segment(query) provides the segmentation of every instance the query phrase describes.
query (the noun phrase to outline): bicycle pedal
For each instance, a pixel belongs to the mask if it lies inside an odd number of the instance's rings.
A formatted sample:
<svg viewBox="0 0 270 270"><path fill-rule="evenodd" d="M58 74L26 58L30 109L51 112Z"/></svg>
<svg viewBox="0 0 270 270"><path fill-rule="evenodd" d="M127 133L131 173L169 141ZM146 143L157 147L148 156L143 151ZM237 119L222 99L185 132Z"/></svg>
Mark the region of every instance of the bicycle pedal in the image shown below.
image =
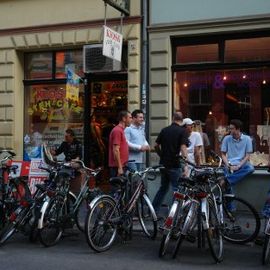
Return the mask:
<svg viewBox="0 0 270 270"><path fill-rule="evenodd" d="M186 235L185 239L189 242L191 243L195 243L196 241L196 237L192 235L188 235L190 234Z"/></svg>

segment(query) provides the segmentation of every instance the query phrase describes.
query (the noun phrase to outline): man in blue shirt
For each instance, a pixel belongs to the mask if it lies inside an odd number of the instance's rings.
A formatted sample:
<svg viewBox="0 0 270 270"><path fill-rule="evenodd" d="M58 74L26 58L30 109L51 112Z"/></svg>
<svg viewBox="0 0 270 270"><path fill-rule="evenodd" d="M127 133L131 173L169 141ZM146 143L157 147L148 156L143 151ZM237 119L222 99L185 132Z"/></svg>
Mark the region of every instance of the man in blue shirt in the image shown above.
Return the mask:
<svg viewBox="0 0 270 270"><path fill-rule="evenodd" d="M142 110L134 110L131 115L132 115L132 124L128 127L125 130L125 135L128 143L129 149L129 160L133 162L128 162L128 167L133 170L138 171L143 170L144 168L144 154L145 152L150 150L150 147L145 137L145 132L143 124L144 120L144 115Z"/></svg>
<svg viewBox="0 0 270 270"><path fill-rule="evenodd" d="M244 135L241 130L242 128L242 122L237 119L233 119L230 122L229 130L230 128L230 135L225 136L222 142L221 148L222 158L226 166L225 170L225 174L226 178L230 185L234 185L240 181L246 176L254 172L254 168L249 161L250 155L253 151L252 143L251 139L248 135Z"/></svg>

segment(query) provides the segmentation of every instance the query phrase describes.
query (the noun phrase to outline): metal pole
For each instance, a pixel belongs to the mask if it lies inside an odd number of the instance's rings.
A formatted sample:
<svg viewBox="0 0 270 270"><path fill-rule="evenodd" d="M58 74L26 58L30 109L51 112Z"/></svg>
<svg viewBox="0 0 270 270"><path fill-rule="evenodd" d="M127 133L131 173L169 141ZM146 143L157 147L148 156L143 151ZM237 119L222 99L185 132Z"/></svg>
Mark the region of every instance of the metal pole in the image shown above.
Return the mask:
<svg viewBox="0 0 270 270"><path fill-rule="evenodd" d="M141 25L141 33L142 45L141 49L142 53L141 58L141 108L145 115L145 122L146 120L145 127L146 136L149 140L149 97L148 66L148 61L149 63L148 54L148 35L147 31L148 23L148 2L150 1L141 0L141 5L142 13L141 11L143 21ZM147 164L149 164L149 158L147 154Z"/></svg>

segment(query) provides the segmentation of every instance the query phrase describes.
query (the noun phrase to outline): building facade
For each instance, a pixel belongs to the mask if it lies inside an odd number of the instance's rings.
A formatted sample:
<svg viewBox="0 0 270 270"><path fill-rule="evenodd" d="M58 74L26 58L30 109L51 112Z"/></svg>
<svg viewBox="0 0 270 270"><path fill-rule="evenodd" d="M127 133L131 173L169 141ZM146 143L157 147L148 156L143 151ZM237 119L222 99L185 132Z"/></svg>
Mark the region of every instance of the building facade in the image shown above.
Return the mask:
<svg viewBox="0 0 270 270"><path fill-rule="evenodd" d="M185 117L189 117L199 122L203 131L208 135L211 148L218 152L221 140L226 133L229 120L238 118L244 122L244 132L252 137L255 152L252 156L252 162L257 167L266 166L268 162L270 125L269 119L270 99L270 53L269 49L270 41L270 3L266 1L218 1L211 0L203 1L177 1L171 0L166 2L158 0L151 1L150 8L149 47L150 71L150 134L153 141L161 128L169 124L174 110L181 110ZM151 160L155 161L157 157L154 153Z"/></svg>
<svg viewBox="0 0 270 270"><path fill-rule="evenodd" d="M267 179L269 179L265 169L269 159L270 131L269 113L270 105L270 5L269 1L241 0L216 1L212 0L201 1L191 0L171 0L167 1L155 0L150 2L149 51L150 62L149 67L150 137L152 145L162 127L170 124L172 113L176 110L182 111L184 115L198 121L200 130L207 134L210 142L210 148L219 152L221 140L228 131L228 121L237 117L244 122L244 132L252 136L254 151L251 160L256 168L255 173L242 183L238 185L238 192L249 199L259 210L263 204L269 185ZM151 163L159 162L156 153L151 153ZM206 161L210 160L206 152Z"/></svg>
<svg viewBox="0 0 270 270"><path fill-rule="evenodd" d="M18 159L28 160L40 156L39 147L42 142L46 142L51 148L57 146L63 139L65 129L73 128L81 141L93 151L104 152L102 147L106 147L106 138L101 136L103 130L103 135L107 136L112 123L116 121L117 110L124 109L132 110L140 106L141 14L140 0L130 1L130 16L123 17L123 26L121 27L121 13L107 4L106 11L106 26L123 33L123 47L121 67L117 72L112 71L96 72L89 74L84 73L83 45L102 44L105 13L105 5L103 0L54 1L50 0L46 1L39 0L33 1L24 0L22 1L0 1L0 148L6 148L15 150ZM80 86L79 99L75 101L66 100L66 70L68 66L80 79ZM103 153L103 160L94 160L99 166L107 158ZM91 144L92 138L100 136L96 142ZM101 64L97 61L97 65Z"/></svg>

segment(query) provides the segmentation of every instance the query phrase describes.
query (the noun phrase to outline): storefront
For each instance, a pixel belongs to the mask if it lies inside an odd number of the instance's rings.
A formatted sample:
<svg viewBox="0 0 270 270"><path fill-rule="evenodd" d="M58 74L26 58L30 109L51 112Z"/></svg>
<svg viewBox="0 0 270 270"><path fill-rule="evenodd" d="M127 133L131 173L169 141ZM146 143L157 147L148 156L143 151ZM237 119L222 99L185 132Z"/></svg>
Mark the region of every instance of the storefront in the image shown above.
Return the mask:
<svg viewBox="0 0 270 270"><path fill-rule="evenodd" d="M91 162L92 166L107 166L108 137L111 130L117 122L117 115L119 111L127 109L128 105L127 57L127 49L123 50L123 58L121 71L111 74L86 74L83 70L83 49L74 49L49 52L35 52L25 53L24 57L25 69L25 76L24 85L25 89L24 102L24 160L30 160L34 158L41 158L41 147L43 143L47 144L49 148L53 149L59 146L64 138L65 129L71 128L75 132L76 136L89 151L82 153L87 157L83 159ZM79 92L78 100L66 99L66 67L72 68L75 74L80 77ZM86 125L89 132L85 132ZM61 154L58 159L64 158Z"/></svg>
<svg viewBox="0 0 270 270"><path fill-rule="evenodd" d="M130 15L123 18L123 24L120 28L121 21L120 13L111 7L107 6L106 25L123 33L123 45L121 68L116 71L104 71L89 73L83 71L83 49L85 45L102 44L104 17L104 1L76 1L76 13L73 12L74 1L67 0L64 8L60 2L50 1L40 1L28 2L16 1L9 5L7 1L0 3L1 24L0 33L0 147L16 150L18 160L23 159L27 160L40 156L40 144L45 141L50 147L57 147L64 138L64 131L68 128L72 128L84 147L84 155L89 164L91 157L93 165L106 165L106 147L109 131L117 121L116 116L119 110L126 109L133 110L140 107L140 96L141 20L140 1L130 2ZM80 76L79 97L77 101L66 100L66 67L71 68L76 75ZM88 154L95 150L103 153L99 159ZM41 17L35 15L40 14L47 9L46 14ZM5 20L7 13L10 18Z"/></svg>
<svg viewBox="0 0 270 270"><path fill-rule="evenodd" d="M240 119L244 123L243 132L251 136L253 143L254 152L251 156L251 161L257 169L266 168L269 158L270 136L270 116L269 112L270 104L270 33L266 26L270 23L269 19L264 19L264 23L256 17L247 21L239 18L233 20L223 20L212 22L192 22L184 24L165 24L153 25L149 28L150 46L150 133L152 144L161 129L171 122L172 113L177 110L183 111L184 116L196 120L198 130L205 133L209 139L210 143L209 149L212 149L219 153L221 140L228 132L228 124L231 119ZM158 162L158 156L152 152L151 159L152 164ZM209 156L206 152L204 162L209 162Z"/></svg>

